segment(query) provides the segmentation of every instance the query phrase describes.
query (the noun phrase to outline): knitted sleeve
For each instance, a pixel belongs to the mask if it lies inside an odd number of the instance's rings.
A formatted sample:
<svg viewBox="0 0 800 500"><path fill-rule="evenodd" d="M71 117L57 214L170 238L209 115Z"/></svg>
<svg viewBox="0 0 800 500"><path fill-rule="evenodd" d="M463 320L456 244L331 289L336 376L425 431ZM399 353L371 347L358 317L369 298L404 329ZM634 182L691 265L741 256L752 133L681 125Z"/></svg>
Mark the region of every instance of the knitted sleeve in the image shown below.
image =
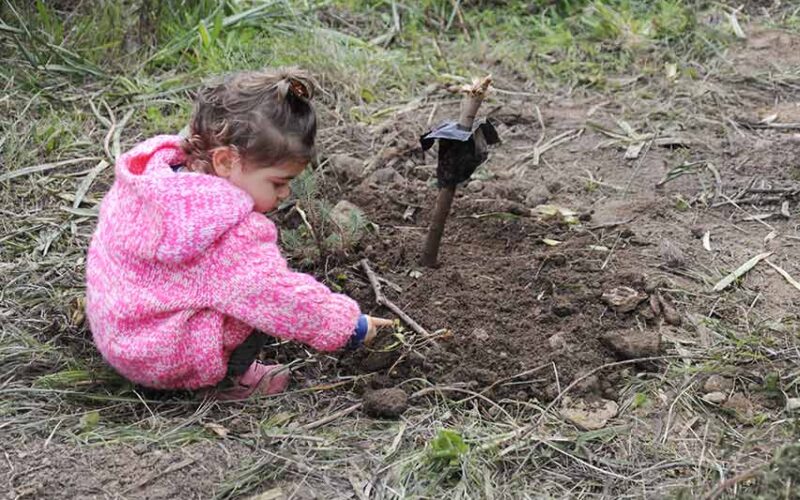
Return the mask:
<svg viewBox="0 0 800 500"><path fill-rule="evenodd" d="M261 214L252 213L220 239L209 252L203 264L203 282L207 285L205 292L212 308L276 337L302 342L320 351L332 351L345 346L351 338L361 312L355 301L343 295L334 293L309 275L292 271L280 253L277 243L277 231L273 223Z"/></svg>

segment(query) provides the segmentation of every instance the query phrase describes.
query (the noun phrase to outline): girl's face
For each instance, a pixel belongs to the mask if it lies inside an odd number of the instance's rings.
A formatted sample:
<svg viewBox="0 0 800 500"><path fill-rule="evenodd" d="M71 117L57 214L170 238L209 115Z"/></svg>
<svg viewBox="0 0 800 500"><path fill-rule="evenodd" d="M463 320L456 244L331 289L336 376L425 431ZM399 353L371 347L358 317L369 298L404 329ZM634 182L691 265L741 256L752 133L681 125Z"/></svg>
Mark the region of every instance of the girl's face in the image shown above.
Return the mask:
<svg viewBox="0 0 800 500"><path fill-rule="evenodd" d="M289 197L291 193L290 182L304 170L306 163L298 161L286 161L274 165L266 166L253 163L246 160L228 148L218 148L212 156L213 166L218 176L227 178L231 183L248 193L254 200L254 210L263 213L268 212L276 208L281 201Z"/></svg>

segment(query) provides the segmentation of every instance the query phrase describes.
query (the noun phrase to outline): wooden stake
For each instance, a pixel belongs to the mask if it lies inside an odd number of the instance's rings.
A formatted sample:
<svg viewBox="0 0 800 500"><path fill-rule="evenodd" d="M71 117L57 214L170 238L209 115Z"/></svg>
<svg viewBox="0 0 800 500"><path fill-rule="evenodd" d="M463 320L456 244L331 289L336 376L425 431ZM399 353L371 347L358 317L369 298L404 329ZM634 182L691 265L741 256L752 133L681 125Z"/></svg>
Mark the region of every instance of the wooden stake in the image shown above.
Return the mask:
<svg viewBox="0 0 800 500"><path fill-rule="evenodd" d="M436 267L438 263L438 253L446 222L455 194L455 186L448 186L440 189L437 198L421 259L421 264L426 267ZM490 75L481 80L477 80L471 85L463 86L464 96L461 103L461 110L459 120L459 125L466 130L471 130L478 110L487 93L492 80Z"/></svg>

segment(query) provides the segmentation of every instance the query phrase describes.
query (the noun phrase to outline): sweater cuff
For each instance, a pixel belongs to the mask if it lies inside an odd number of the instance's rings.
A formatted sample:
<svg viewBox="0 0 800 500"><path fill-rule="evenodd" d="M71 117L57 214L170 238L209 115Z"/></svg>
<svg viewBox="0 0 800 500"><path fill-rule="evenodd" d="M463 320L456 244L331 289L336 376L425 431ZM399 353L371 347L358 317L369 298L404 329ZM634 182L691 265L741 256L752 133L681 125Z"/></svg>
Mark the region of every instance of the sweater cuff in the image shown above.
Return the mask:
<svg viewBox="0 0 800 500"><path fill-rule="evenodd" d="M369 329L369 326L367 316L363 314L361 314L358 319L356 326L352 335L347 345L347 349L356 349L362 345L367 334Z"/></svg>

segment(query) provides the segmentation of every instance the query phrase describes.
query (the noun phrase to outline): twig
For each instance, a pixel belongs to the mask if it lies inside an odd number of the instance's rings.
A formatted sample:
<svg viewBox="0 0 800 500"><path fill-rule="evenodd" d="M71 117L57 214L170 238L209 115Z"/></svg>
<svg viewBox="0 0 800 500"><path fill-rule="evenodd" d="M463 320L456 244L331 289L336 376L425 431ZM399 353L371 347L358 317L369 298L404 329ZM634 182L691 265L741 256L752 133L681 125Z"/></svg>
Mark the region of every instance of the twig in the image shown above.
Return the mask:
<svg viewBox="0 0 800 500"><path fill-rule="evenodd" d="M751 479L759 474L764 465L759 465L734 476L721 483L713 490L704 497L704 500L714 500L720 497L725 491L741 482Z"/></svg>
<svg viewBox="0 0 800 500"><path fill-rule="evenodd" d="M638 214L628 219L620 221L614 221L606 223L594 225L586 228L591 231L602 229L607 229L629 224L638 218Z"/></svg>
<svg viewBox="0 0 800 500"><path fill-rule="evenodd" d="M624 196L626 196L629 190L634 179L637 175L655 139L652 139L647 142L643 152L639 157L636 165L626 185L622 194Z"/></svg>
<svg viewBox="0 0 800 500"><path fill-rule="evenodd" d="M782 188L748 188L747 192L753 193L764 194L782 194L785 196L792 196L800 194L800 187L794 186L796 187Z"/></svg>
<svg viewBox="0 0 800 500"><path fill-rule="evenodd" d="M361 265L369 280L372 286L375 296L376 303L389 309L393 312L405 323L413 330L417 333L427 338L431 336L425 329L409 316L405 312L392 302L386 298L382 291L382 286L378 277L370 267L367 259L362 259Z"/></svg>
<svg viewBox="0 0 800 500"><path fill-rule="evenodd" d="M719 172L715 166L712 163L708 162L706 164L706 168L711 171L714 176L715 180L715 197L721 197L722 193L722 181Z"/></svg>
<svg viewBox="0 0 800 500"><path fill-rule="evenodd" d="M75 198L73 204L73 208L78 209L82 201L95 179L103 170L109 166L109 164L106 160L102 160L84 177L75 194Z"/></svg>
<svg viewBox="0 0 800 500"><path fill-rule="evenodd" d="M622 237L622 232L620 232L614 242L609 252L600 269L604 270L609 263L619 242Z"/></svg>
<svg viewBox="0 0 800 500"><path fill-rule="evenodd" d="M778 272L787 282L800 291L800 283L793 278L789 273L782 268L771 262L767 259L765 259L765 262Z"/></svg>
<svg viewBox="0 0 800 500"><path fill-rule="evenodd" d="M356 411L362 407L362 403L356 403L351 406L341 410L333 413L323 418L318 420L302 426L302 429L307 430L311 430L320 427L340 418L348 415Z"/></svg>
<svg viewBox="0 0 800 500"><path fill-rule="evenodd" d="M765 197L753 196L755 197L743 198L734 201L737 203L742 204L758 203L762 204L777 203L781 203L786 198L783 196L775 196ZM726 205L731 204L731 201L724 201L722 202L718 202L711 205L710 204L710 208L718 208Z"/></svg>
<svg viewBox="0 0 800 500"><path fill-rule="evenodd" d="M472 397L458 401L459 404L475 398L481 399L488 404L494 407L508 418L510 422L514 422L514 417L509 414L508 411L501 407L499 404L483 395L482 393L478 393L467 389L453 386L431 386L433 387L424 388L410 395L408 399L415 399L424 395L431 393L448 391L453 392L457 392L466 394Z"/></svg>
<svg viewBox="0 0 800 500"><path fill-rule="evenodd" d="M85 157L60 161L52 163L48 163L27 167L9 172L0 175L0 182L27 175L34 173L42 172L60 167L96 160L99 158L94 156L88 156L90 157Z"/></svg>
<svg viewBox="0 0 800 500"><path fill-rule="evenodd" d="M743 126L750 129L770 129L793 130L800 130L800 123L756 123L739 121L738 123Z"/></svg>
<svg viewBox="0 0 800 500"><path fill-rule="evenodd" d="M196 459L192 458L188 458L176 464L171 465L162 471L152 474L136 483L122 492L123 496L132 491L143 487L149 483L158 479L161 477L189 466L195 463Z"/></svg>
<svg viewBox="0 0 800 500"><path fill-rule="evenodd" d="M115 130L117 126L117 121L115 115L113 111L104 99L102 103L105 107L108 113L109 117L109 121L110 125L106 135L103 142L104 150L108 158L113 163L116 159L112 152L111 147L111 143Z"/></svg>
<svg viewBox="0 0 800 500"><path fill-rule="evenodd" d="M539 139L533 147L533 151L520 158L515 164L519 175L525 172L525 163L532 158L532 166L539 166L542 160L541 156L548 151L562 144L579 138L584 132L584 128L570 130L562 133L549 140L544 144L540 144L544 138L545 131L543 122L541 120L540 123L543 128Z"/></svg>

